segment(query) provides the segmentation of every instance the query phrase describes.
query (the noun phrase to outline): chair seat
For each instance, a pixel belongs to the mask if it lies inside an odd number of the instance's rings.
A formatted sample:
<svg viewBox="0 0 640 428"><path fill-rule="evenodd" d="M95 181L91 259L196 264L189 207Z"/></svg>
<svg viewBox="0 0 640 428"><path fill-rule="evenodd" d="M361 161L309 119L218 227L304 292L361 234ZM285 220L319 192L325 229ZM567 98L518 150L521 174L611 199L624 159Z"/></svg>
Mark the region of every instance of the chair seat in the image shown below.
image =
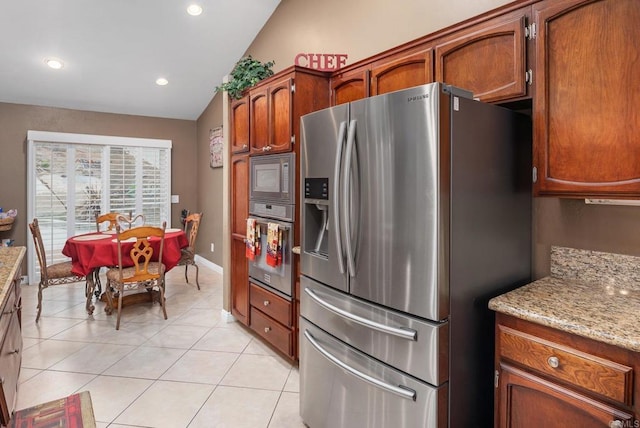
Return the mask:
<svg viewBox="0 0 640 428"><path fill-rule="evenodd" d="M106 277L109 281L120 282L120 268L110 268L106 273ZM149 273L154 274L161 274L165 269L163 263L154 262L150 262L148 268ZM126 282L128 278L134 277L135 273L135 266L130 266L132 267L123 268L122 271L124 281Z"/></svg>
<svg viewBox="0 0 640 428"><path fill-rule="evenodd" d="M57 279L71 277L85 278L76 275L71 271L72 267L71 260L66 262L62 262L46 266L47 275L49 279Z"/></svg>
<svg viewBox="0 0 640 428"><path fill-rule="evenodd" d="M181 254L180 259L178 263L178 265L182 265L188 263L192 263L194 262L195 254L195 249L192 247L186 247L181 249Z"/></svg>

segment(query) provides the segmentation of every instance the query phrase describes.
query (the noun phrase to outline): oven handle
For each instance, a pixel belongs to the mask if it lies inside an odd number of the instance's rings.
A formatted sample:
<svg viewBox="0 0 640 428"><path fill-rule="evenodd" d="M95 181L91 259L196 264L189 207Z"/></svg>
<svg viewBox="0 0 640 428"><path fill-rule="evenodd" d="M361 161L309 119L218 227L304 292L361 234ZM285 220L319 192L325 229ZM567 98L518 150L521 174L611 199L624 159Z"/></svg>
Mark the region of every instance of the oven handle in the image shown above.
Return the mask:
<svg viewBox="0 0 640 428"><path fill-rule="evenodd" d="M417 331L409 328L400 328L388 326L351 313L336 306L320 298L315 292L308 288L304 288L304 292L312 298L317 304L341 317L380 332L399 337L406 340L417 341Z"/></svg>
<svg viewBox="0 0 640 428"><path fill-rule="evenodd" d="M334 218L335 220L334 234L336 243L338 258L337 256L339 270L341 274L345 274L344 258L342 246L340 222L340 167L342 159L344 140L347 126L347 122L343 121L340 125L337 143L337 153L334 167L333 190L333 204L335 208Z"/></svg>
<svg viewBox="0 0 640 428"><path fill-rule="evenodd" d="M291 230L291 228L290 223L286 223L270 219L267 219L259 217L251 217L249 218L254 218L258 224L262 224L273 223L278 224L279 228L283 229L284 230Z"/></svg>
<svg viewBox="0 0 640 428"><path fill-rule="evenodd" d="M304 335L311 345L327 359L350 374L374 386L398 396L402 398L414 401L416 400L416 391L406 387L396 386L383 381L362 372L348 365L320 346L320 345L311 334L308 330L304 330Z"/></svg>

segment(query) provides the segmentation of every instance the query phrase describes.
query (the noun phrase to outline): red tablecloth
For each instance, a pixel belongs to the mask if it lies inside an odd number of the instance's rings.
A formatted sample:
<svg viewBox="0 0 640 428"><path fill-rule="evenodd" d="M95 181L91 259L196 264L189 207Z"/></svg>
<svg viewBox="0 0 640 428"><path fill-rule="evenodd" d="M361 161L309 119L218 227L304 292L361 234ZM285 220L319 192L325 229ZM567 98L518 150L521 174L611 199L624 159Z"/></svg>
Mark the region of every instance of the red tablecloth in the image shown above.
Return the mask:
<svg viewBox="0 0 640 428"><path fill-rule="evenodd" d="M62 252L66 256L71 258L73 273L82 276L90 274L95 268L118 265L118 248L115 234L93 232L68 238ZM168 229L165 233L165 240L163 252L163 261L167 271L175 267L180 259L181 249L188 246L188 240L183 230ZM129 253L133 243L123 242L123 263L128 264L124 261L129 259L128 265L132 265ZM158 254L160 245L160 238L152 237L148 240L154 249L154 254Z"/></svg>

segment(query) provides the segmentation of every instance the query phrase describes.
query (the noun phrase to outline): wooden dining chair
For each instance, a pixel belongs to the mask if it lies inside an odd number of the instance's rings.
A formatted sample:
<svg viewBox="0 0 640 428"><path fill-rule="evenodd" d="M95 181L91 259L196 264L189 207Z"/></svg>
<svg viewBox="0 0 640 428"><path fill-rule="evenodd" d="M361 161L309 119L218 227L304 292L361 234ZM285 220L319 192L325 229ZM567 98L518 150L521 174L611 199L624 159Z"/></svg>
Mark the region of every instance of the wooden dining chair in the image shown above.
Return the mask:
<svg viewBox="0 0 640 428"><path fill-rule="evenodd" d="M110 213L101 214L95 213L96 223L96 230L100 233L102 224L108 222L106 231L113 231L118 223L120 217L127 218L120 213L116 212L108 212Z"/></svg>
<svg viewBox="0 0 640 428"><path fill-rule="evenodd" d="M144 214L139 214L134 216L130 213L128 217L122 215L118 215L116 219L118 224L122 225L126 225L129 229L133 227L144 226L146 221Z"/></svg>
<svg viewBox="0 0 640 428"><path fill-rule="evenodd" d="M124 230L116 223L116 236L118 252L118 266L110 269L106 272L107 283L105 288L109 307L109 314L113 310L114 294L117 293L118 302L117 311L116 330L119 330L122 308L122 300L125 292L136 290L145 289L152 294L157 293L158 300L163 310L164 319L167 320L166 304L164 295L165 287L165 265L161 262L163 253L166 222L163 222L162 227L142 226ZM159 250L154 255L154 249L148 240L152 237L160 238ZM132 245L128 253L124 254L123 249L131 243ZM136 239L135 242L124 242Z"/></svg>
<svg viewBox="0 0 640 428"><path fill-rule="evenodd" d="M72 265L71 261L61 262L53 264L47 265L47 261L45 249L37 218L34 218L33 222L28 225L33 237L35 249L40 267L40 280L38 286L38 300L36 322L38 322L41 314L42 306L42 294L43 290L51 286L74 283L75 282L85 281L86 277L76 275L71 271ZM88 293L87 289L84 294Z"/></svg>
<svg viewBox="0 0 640 428"><path fill-rule="evenodd" d="M194 266L196 270L195 280L198 290L200 290L199 280L198 282L199 268L195 261L195 244L202 215L202 213L193 213L186 217L184 225L184 232L188 237L189 243L188 247L181 249L181 256L177 266L185 266L185 279L188 284L188 278L187 274L188 266Z"/></svg>

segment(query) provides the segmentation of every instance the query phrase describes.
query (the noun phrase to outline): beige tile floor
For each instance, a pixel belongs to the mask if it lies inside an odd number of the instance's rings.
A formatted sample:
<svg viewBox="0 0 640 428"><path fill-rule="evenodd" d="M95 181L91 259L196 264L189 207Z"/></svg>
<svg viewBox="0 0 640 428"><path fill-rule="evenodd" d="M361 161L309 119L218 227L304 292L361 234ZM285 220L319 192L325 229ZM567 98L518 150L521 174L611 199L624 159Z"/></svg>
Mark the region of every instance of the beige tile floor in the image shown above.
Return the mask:
<svg viewBox="0 0 640 428"><path fill-rule="evenodd" d="M85 390L90 391L98 427L167 427L304 428L298 413L299 393L298 369L269 348L247 329L235 322L229 323L221 320L222 298L222 275L200 265L200 292L193 283L195 272L190 268L190 284L185 283L183 267L168 272L166 290L168 319L164 320L159 305L140 304L123 308L120 331L115 331L115 316L106 316L103 302L97 302L94 316L88 316L84 308L84 284L73 284L44 290L43 314L39 323L35 324L37 285L23 286L23 327L24 349L17 404L20 409Z"/></svg>

